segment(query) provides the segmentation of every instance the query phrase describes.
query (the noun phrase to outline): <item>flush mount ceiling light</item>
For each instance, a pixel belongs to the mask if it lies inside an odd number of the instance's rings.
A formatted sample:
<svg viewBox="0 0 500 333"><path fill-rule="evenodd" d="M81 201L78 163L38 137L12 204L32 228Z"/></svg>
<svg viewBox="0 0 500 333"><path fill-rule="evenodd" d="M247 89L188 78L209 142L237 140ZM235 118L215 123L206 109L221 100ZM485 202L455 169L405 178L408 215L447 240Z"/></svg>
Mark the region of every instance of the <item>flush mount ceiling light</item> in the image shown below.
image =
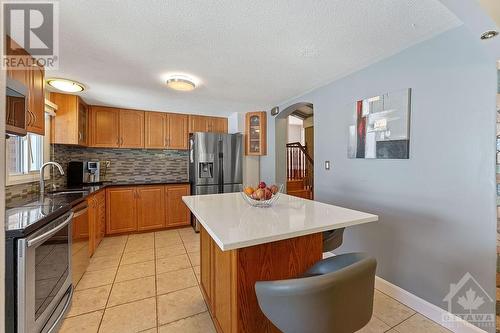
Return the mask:
<svg viewBox="0 0 500 333"><path fill-rule="evenodd" d="M194 90L197 86L196 80L187 76L183 75L172 75L166 79L166 83L167 87L171 88L171 89L179 91L190 91Z"/></svg>
<svg viewBox="0 0 500 333"><path fill-rule="evenodd" d="M75 93L78 92L85 90L85 86L82 84L72 80L57 78L51 78L46 80L47 84L56 89L65 92Z"/></svg>
<svg viewBox="0 0 500 333"><path fill-rule="evenodd" d="M480 36L481 40L485 40L490 39L497 36L499 33L499 32L494 30L490 30L485 32Z"/></svg>

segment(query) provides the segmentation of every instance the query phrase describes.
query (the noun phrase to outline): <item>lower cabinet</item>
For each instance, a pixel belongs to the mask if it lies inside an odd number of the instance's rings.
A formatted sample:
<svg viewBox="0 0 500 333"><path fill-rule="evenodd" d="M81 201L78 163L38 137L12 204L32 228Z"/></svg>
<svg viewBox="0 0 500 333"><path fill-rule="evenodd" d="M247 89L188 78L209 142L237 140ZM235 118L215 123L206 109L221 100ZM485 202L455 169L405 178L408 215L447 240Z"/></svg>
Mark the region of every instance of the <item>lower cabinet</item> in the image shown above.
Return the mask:
<svg viewBox="0 0 500 333"><path fill-rule="evenodd" d="M136 189L137 193L137 231L143 231L161 228L165 226L165 209L164 190L164 186L141 186Z"/></svg>
<svg viewBox="0 0 500 333"><path fill-rule="evenodd" d="M115 188L110 188L106 189L106 199L107 203L106 207L107 215L107 219L106 234L116 234L137 231L137 209L136 200L137 196L136 191L136 187L117 187Z"/></svg>
<svg viewBox="0 0 500 333"><path fill-rule="evenodd" d="M104 237L106 228L106 200L105 191L100 191L95 194L90 196L87 198L88 212L89 245L89 254L92 255L95 251Z"/></svg>
<svg viewBox="0 0 500 333"><path fill-rule="evenodd" d="M167 227L175 227L179 226L190 225L190 212L186 205L182 202L182 196L189 195L191 188L187 185L154 185L138 186L114 187L106 189L106 205L107 215L106 234L116 234L139 231L143 231L161 229Z"/></svg>

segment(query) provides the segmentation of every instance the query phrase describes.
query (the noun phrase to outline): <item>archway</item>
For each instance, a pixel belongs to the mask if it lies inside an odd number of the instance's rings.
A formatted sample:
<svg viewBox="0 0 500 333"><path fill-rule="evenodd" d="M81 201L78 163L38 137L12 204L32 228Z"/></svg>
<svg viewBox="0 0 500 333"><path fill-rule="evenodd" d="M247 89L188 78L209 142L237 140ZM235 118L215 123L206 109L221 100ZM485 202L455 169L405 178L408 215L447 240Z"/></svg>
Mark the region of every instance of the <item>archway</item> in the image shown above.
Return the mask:
<svg viewBox="0 0 500 333"><path fill-rule="evenodd" d="M307 119L311 126L308 137L311 142L309 143L310 155L314 156L313 149L313 136L312 132L313 128L313 104L308 102L300 102L289 106L283 110L276 116L275 123L275 164L276 168L275 173L277 182L285 185L285 192L292 194L299 196L313 198L313 163L307 161L301 150L307 149L307 145L295 145L296 149L290 148L291 144L289 141L289 122L290 116L294 116L304 121ZM291 176L290 167L290 156L297 156L290 152L291 149L301 154L304 165L308 164L308 171L302 165L299 171L305 178L307 173L309 180L307 187L310 188L310 195L303 191L299 191L292 193L292 189L287 189L287 184L293 184L289 181ZM293 170L294 174L298 170Z"/></svg>

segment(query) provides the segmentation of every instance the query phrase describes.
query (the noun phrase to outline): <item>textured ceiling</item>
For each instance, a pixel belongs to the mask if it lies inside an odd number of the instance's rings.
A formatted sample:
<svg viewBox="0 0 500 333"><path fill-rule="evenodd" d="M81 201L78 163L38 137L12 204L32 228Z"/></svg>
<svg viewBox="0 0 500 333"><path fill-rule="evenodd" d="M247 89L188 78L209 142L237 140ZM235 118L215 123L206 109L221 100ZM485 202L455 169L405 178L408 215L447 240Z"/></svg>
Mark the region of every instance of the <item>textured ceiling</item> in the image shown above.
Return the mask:
<svg viewBox="0 0 500 333"><path fill-rule="evenodd" d="M46 75L66 77L84 83L89 88L81 95L91 103L139 109L226 115L235 112L267 109L279 103L313 89L461 24L438 0L320 0L314 1L292 0L221 0L217 1L155 0L144 1L130 0L60 0L60 65L58 70ZM195 74L202 82L199 88L190 93L174 92L164 86L164 73L181 72Z"/></svg>

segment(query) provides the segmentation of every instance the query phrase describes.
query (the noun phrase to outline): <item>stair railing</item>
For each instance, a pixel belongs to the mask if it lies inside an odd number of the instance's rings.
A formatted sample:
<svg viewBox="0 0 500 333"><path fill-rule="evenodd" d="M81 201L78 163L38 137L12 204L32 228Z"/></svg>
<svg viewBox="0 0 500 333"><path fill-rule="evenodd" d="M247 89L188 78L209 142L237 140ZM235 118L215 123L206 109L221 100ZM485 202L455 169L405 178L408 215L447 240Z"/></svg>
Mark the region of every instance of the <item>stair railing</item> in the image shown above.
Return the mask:
<svg viewBox="0 0 500 333"><path fill-rule="evenodd" d="M302 145L300 142L295 142L286 144L287 156L287 178L289 181L296 180L304 180L304 188L312 190L313 188L313 182L314 162L307 150L307 147Z"/></svg>

